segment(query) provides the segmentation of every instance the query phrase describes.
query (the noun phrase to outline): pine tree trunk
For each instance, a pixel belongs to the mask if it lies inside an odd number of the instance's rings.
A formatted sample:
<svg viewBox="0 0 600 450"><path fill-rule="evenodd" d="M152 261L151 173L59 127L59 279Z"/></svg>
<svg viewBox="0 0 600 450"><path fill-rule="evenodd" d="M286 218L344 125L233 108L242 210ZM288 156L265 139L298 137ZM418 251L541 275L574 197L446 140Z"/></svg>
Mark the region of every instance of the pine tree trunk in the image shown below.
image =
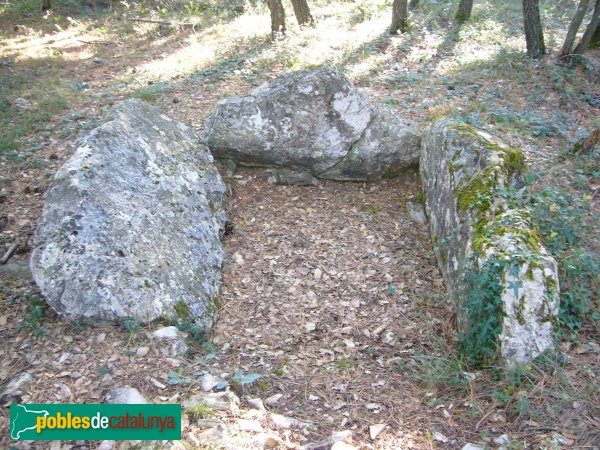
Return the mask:
<svg viewBox="0 0 600 450"><path fill-rule="evenodd" d="M285 34L286 29L285 26L285 12L281 0L266 0L270 11L271 17L271 33L274 38L278 33Z"/></svg>
<svg viewBox="0 0 600 450"><path fill-rule="evenodd" d="M409 5L409 9L416 9L419 5L419 0L410 0Z"/></svg>
<svg viewBox="0 0 600 450"><path fill-rule="evenodd" d="M579 29L587 11L589 4L589 0L580 0L578 7L571 23L560 54L560 58L564 58L566 56L570 54L574 44L577 33Z"/></svg>
<svg viewBox="0 0 600 450"><path fill-rule="evenodd" d="M309 26L314 27L315 23L310 11L308 4L306 0L291 0L293 8L297 21L300 26Z"/></svg>
<svg viewBox="0 0 600 450"><path fill-rule="evenodd" d="M43 0L42 5L42 11L47 11L51 9L51 0Z"/></svg>
<svg viewBox="0 0 600 450"><path fill-rule="evenodd" d="M594 36L597 32L600 20L600 0L596 0L596 1L591 21L590 22L580 41L576 47L573 52L576 55L581 55L589 48Z"/></svg>
<svg viewBox="0 0 600 450"><path fill-rule="evenodd" d="M392 34L396 34L399 30L403 33L408 31L408 11L407 0L394 0L393 4L392 17L392 23L389 32Z"/></svg>
<svg viewBox="0 0 600 450"><path fill-rule="evenodd" d="M597 49L599 48L600 40L600 26L596 26L596 30L592 36L589 46L589 49Z"/></svg>
<svg viewBox="0 0 600 450"><path fill-rule="evenodd" d="M523 6L524 26L527 48L527 55L532 58L537 59L544 55L546 51L543 32L539 10L539 0L523 0Z"/></svg>
<svg viewBox="0 0 600 450"><path fill-rule="evenodd" d="M456 21L460 23L466 22L470 19L473 6L473 0L461 0L455 17Z"/></svg>

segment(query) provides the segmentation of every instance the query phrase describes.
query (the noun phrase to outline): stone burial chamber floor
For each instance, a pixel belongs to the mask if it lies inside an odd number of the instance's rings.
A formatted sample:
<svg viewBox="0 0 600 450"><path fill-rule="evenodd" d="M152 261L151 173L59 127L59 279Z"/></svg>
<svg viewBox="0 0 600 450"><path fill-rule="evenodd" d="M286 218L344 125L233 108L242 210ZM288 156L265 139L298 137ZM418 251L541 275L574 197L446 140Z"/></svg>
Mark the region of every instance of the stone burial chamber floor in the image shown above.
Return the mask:
<svg viewBox="0 0 600 450"><path fill-rule="evenodd" d="M367 183L342 183L322 180L317 187L280 186L270 183L270 170L240 168L234 176L223 176L229 191L227 210L233 227L223 241L226 254L217 323L204 343L188 338L190 353L176 358L162 352L152 333L166 324L154 322L146 326L127 324L89 328L62 320L46 307L45 316L37 319L31 315L31 304L43 305L32 282L14 281L3 285L5 300L0 307L0 348L2 379L10 379L21 373L30 373L34 382L20 399L22 403L101 403L112 387L133 386L151 403L178 403L203 390L198 371L206 371L219 380L238 372L259 374L263 377L245 386L233 385L233 390L241 399L240 411L216 411L207 419L233 427L252 411L248 398L262 398L270 412L260 420L264 429L277 434L290 449L325 440L334 433L351 429L354 447L383 449L430 448L427 433L432 429L464 434L449 423L446 409L433 411L427 404L433 397L417 378L423 358L444 357L455 336L453 313L434 256L427 226L410 221L405 203L416 200L421 187L415 172L394 179ZM286 428L272 421L274 413L310 424L310 428ZM184 422L182 448L199 448L190 435L202 432ZM64 442L62 448L99 448L97 442L81 444ZM48 448L44 443L9 443L16 448ZM0 410L0 429L8 430L8 408ZM386 424L375 440L370 437L369 426ZM176 371L185 381L170 384ZM114 448L132 448L128 443L115 443ZM1 436L0 445L9 444L5 435ZM281 393L278 402L266 401ZM259 448L240 444L236 448Z"/></svg>
<svg viewBox="0 0 600 450"><path fill-rule="evenodd" d="M342 183L321 181L319 187L277 186L269 183L269 171L264 169L244 169L225 181L232 189L227 208L234 230L224 241L227 258L224 266L220 313L212 339L217 348L229 348L215 363L215 369L225 372L240 370L263 374L262 381L251 386L252 394L264 398L280 393L284 395L276 406L278 412L314 424L317 436L353 428L355 436L368 440L368 425L387 423L390 437L396 444L403 431L414 430L422 407L422 394L405 369L411 365L411 357L435 352L441 342L452 336L452 314L435 261L427 226L414 223L408 217L406 202L418 194L420 187L416 174L374 183ZM386 448L382 440L376 448Z"/></svg>

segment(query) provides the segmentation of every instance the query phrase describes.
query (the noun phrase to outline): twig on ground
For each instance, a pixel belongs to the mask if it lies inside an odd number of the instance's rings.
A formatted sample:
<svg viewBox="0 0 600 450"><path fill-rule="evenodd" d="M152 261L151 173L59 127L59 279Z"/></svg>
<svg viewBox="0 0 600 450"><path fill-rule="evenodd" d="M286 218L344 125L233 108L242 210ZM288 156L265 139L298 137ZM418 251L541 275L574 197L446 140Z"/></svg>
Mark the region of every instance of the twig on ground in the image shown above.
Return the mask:
<svg viewBox="0 0 600 450"><path fill-rule="evenodd" d="M191 23L187 23L171 22L158 20L138 18L125 18L125 20L135 22L151 23L169 26L177 26L187 28L191 28L195 27L196 24Z"/></svg>
<svg viewBox="0 0 600 450"><path fill-rule="evenodd" d="M7 263L10 259L18 247L20 245L21 241L20 237L17 237L13 243L5 253L0 260L0 265L3 265Z"/></svg>
<svg viewBox="0 0 600 450"><path fill-rule="evenodd" d="M106 41L88 41L79 39L78 41L85 44L94 45L108 45L113 43L114 42Z"/></svg>

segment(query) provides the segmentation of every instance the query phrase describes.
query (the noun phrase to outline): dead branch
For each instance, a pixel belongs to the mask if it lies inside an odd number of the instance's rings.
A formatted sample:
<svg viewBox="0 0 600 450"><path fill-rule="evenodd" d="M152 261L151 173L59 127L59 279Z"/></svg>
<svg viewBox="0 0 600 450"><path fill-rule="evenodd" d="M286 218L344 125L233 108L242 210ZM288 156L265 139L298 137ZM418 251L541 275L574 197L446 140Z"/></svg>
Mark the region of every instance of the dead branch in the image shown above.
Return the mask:
<svg viewBox="0 0 600 450"><path fill-rule="evenodd" d="M20 244L21 239L17 237L13 243L5 253L0 260L0 265L3 265L7 263L10 259Z"/></svg>
<svg viewBox="0 0 600 450"><path fill-rule="evenodd" d="M158 24L168 26L176 26L186 28L192 28L197 24L189 23L170 22L164 21L150 19L136 18L125 18L125 20L129 21L138 22Z"/></svg>

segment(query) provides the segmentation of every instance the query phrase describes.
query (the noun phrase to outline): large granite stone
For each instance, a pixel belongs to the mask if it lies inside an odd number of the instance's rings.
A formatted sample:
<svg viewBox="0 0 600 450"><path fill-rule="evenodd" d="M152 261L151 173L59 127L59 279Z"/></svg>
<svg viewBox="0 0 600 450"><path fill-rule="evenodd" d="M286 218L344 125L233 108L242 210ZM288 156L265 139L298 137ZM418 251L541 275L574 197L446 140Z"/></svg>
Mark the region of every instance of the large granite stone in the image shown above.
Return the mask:
<svg viewBox="0 0 600 450"><path fill-rule="evenodd" d="M220 233L225 223L224 200L225 187L214 165L212 155L190 128L163 115L149 105L138 100L129 100L112 107L105 123L78 141L78 149L58 172L46 196L44 211L35 236L30 265L34 279L50 306L64 318L93 324L127 318L146 323L162 316L180 316L206 328L212 325L216 309L214 304L219 288L223 252L220 241Z"/></svg>

